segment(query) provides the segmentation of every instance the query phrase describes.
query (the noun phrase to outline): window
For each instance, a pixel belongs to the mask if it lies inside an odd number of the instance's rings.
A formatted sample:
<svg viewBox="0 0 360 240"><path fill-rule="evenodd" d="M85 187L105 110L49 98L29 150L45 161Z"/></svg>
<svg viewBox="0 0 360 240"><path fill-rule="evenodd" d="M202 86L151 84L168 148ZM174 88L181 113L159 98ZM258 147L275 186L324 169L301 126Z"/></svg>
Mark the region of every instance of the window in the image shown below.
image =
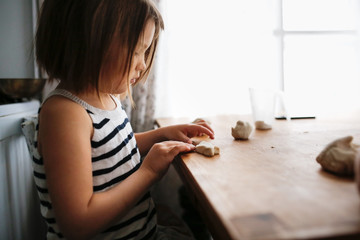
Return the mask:
<svg viewBox="0 0 360 240"><path fill-rule="evenodd" d="M359 10L358 1L334 0L282 0L280 5L282 16L279 26L279 36L282 47L281 59L283 79L283 87L288 97L287 101L296 112L295 115L339 114L353 111L355 106L359 109L360 103L359 97L360 91L360 83L359 41L357 32L359 21Z"/></svg>
<svg viewBox="0 0 360 240"><path fill-rule="evenodd" d="M219 114L250 114L249 87L261 87L284 90L287 96L286 103L293 114L308 115L334 114L342 112L360 112L360 56L358 34L359 16L360 8L356 0L257 0L253 1L237 0L163 0L162 11L165 21L165 31L161 38L161 48L159 52L160 63L157 68L161 79L158 83L158 93L157 116L182 116L195 117Z"/></svg>

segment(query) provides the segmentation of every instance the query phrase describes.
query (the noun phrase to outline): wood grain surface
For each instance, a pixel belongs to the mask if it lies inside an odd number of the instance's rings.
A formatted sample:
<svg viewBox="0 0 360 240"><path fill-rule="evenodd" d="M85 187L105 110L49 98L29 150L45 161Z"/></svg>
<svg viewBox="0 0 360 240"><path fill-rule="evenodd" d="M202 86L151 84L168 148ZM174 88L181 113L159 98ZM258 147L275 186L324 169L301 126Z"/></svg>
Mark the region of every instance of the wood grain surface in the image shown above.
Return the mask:
<svg viewBox="0 0 360 240"><path fill-rule="evenodd" d="M211 140L205 136L197 139L209 141L220 147L220 154L213 157L206 157L196 153L189 153L178 156L174 163L177 170L191 194L192 201L199 210L207 224L210 231L215 239L223 240L228 239L360 239L360 198L353 178L340 177L322 170L321 166L316 162L315 158L327 144L336 139L350 135L354 137L354 143L360 144L360 121L337 121L313 119L301 120L275 120L272 130L254 130L248 141L235 140L231 135L231 127L235 126L237 120L252 121L250 116L231 115L210 117L211 125L215 132L215 139ZM174 124L191 122L192 119L180 118L163 118L156 121L160 127Z"/></svg>

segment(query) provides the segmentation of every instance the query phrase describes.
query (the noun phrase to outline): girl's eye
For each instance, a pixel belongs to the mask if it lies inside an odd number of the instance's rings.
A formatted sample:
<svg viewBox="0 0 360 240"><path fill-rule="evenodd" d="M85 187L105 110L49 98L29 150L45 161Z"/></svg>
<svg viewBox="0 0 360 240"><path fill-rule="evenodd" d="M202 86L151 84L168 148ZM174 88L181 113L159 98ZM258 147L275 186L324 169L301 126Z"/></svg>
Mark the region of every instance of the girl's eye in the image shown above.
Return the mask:
<svg viewBox="0 0 360 240"><path fill-rule="evenodd" d="M149 58L148 57L150 53L150 48L148 48L145 53L145 58Z"/></svg>

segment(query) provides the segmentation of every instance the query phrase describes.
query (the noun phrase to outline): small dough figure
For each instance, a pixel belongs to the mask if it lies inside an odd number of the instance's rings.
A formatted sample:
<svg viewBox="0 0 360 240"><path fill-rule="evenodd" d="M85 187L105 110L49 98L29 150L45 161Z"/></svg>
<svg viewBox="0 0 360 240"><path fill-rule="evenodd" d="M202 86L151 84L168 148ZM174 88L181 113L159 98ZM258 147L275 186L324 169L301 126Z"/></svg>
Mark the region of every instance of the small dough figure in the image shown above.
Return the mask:
<svg viewBox="0 0 360 240"><path fill-rule="evenodd" d="M272 126L271 125L266 123L263 121L256 121L255 124L256 129L263 130L267 130L272 129Z"/></svg>
<svg viewBox="0 0 360 240"><path fill-rule="evenodd" d="M252 125L250 123L241 121L237 121L235 128L232 128L232 135L236 140L240 139L241 140L247 140L249 137L253 129Z"/></svg>
<svg viewBox="0 0 360 240"><path fill-rule="evenodd" d="M211 143L206 141L201 141L198 145L197 143L195 150L196 152L206 156L211 157L220 153L220 151L219 147L215 146Z"/></svg>
<svg viewBox="0 0 360 240"><path fill-rule="evenodd" d="M333 173L340 175L347 175L351 176L354 175L354 164L355 158L357 151L358 146L352 143L353 138L352 136L348 136L343 138L338 139L328 144L321 153L317 156L316 161L326 170Z"/></svg>

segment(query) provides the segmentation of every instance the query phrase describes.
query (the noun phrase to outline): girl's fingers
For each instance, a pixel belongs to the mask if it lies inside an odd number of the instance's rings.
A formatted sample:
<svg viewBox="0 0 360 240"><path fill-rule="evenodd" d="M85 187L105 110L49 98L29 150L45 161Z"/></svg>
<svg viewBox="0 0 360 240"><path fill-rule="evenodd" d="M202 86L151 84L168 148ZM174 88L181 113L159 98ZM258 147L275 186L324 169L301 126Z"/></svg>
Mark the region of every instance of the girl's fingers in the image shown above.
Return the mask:
<svg viewBox="0 0 360 240"><path fill-rule="evenodd" d="M181 135L179 140L185 143L187 143L191 144L192 143L190 138L185 134L181 132L180 135L181 133Z"/></svg>
<svg viewBox="0 0 360 240"><path fill-rule="evenodd" d="M204 121L200 123L198 124L204 127L207 128L211 131L214 132L213 130L207 122Z"/></svg>
<svg viewBox="0 0 360 240"><path fill-rule="evenodd" d="M214 139L214 131L206 121L202 120L203 121L199 121L193 124L203 127L202 130L206 132L201 132L199 135L205 134L209 136L210 136L211 139Z"/></svg>
<svg viewBox="0 0 360 240"><path fill-rule="evenodd" d="M214 139L214 134L213 130L209 127L207 127L200 125L201 128L200 135L202 134L206 134L207 135L212 139Z"/></svg>
<svg viewBox="0 0 360 240"><path fill-rule="evenodd" d="M170 143L169 141L169 146L168 146L170 149L169 153L174 157L180 153L183 152L188 152L194 150L195 146L191 144L181 142L171 141Z"/></svg>

